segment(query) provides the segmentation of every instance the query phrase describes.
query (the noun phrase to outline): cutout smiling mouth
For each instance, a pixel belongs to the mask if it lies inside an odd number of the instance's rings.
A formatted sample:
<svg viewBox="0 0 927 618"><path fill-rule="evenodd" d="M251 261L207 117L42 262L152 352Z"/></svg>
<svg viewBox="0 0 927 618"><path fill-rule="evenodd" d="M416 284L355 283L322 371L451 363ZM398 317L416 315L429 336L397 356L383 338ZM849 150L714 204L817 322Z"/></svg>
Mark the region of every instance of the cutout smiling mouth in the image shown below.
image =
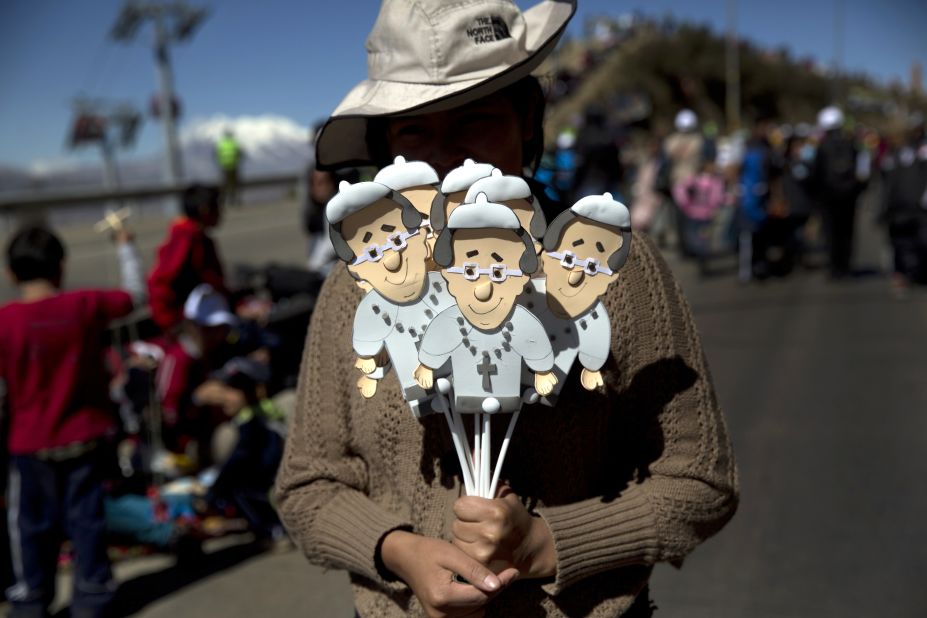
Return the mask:
<svg viewBox="0 0 927 618"><path fill-rule="evenodd" d="M408 293L403 295L403 298L408 299L419 295L421 291L422 287L420 284L422 277L416 277L411 281L401 287L409 289Z"/></svg>
<svg viewBox="0 0 927 618"><path fill-rule="evenodd" d="M491 312L497 308L502 302L502 298L499 298L496 304L489 309L485 311L478 311L472 307L474 306L468 304L468 308L474 313L478 315L485 315Z"/></svg>

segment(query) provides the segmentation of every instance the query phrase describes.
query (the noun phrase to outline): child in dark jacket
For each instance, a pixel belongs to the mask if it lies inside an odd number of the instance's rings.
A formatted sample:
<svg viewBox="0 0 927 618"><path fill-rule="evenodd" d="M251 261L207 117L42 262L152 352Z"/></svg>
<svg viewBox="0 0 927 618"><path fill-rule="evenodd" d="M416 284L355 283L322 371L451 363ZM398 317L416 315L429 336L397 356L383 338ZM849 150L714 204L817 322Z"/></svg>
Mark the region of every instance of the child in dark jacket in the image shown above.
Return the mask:
<svg viewBox="0 0 927 618"><path fill-rule="evenodd" d="M216 478L205 497L211 508L222 512L224 506L231 506L245 518L256 535L262 538L271 538L282 534L282 527L270 500L270 493L282 455L285 432L285 419L283 413L267 395L266 386L270 378L269 367L250 358L238 357L229 361L197 390L195 397L201 402L221 407L230 418L234 439L224 449L214 440L214 449L227 451L227 456L216 456L222 461Z"/></svg>
<svg viewBox="0 0 927 618"><path fill-rule="evenodd" d="M96 616L102 613L113 595L114 587L106 549L103 510L103 439L113 430L115 418L104 361L104 333L110 321L128 314L132 308L132 297L122 290L93 290L61 291L65 250L58 237L42 227L30 227L14 235L7 249L7 265L22 298L0 308L0 385L5 385L5 396L0 402L6 416L6 444L10 458L8 518L16 583L7 592L14 616L44 616L54 597L58 553L65 534L70 536L76 553L72 616ZM124 245L131 242L126 234L117 241Z"/></svg>

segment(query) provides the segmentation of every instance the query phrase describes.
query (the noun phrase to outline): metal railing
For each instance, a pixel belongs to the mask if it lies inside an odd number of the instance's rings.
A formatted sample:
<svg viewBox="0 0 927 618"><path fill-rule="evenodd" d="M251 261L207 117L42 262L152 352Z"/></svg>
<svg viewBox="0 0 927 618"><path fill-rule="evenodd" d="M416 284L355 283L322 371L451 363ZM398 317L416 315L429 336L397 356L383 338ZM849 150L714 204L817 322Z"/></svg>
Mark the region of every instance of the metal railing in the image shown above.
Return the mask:
<svg viewBox="0 0 927 618"><path fill-rule="evenodd" d="M24 191L12 193L0 193L0 213L17 214L36 209L65 207L91 204L175 196L183 192L190 182L171 185L161 183L129 187L114 191L102 188L79 188L45 191ZM241 179L238 186L240 190L290 185L298 192L305 181L305 175L287 174Z"/></svg>

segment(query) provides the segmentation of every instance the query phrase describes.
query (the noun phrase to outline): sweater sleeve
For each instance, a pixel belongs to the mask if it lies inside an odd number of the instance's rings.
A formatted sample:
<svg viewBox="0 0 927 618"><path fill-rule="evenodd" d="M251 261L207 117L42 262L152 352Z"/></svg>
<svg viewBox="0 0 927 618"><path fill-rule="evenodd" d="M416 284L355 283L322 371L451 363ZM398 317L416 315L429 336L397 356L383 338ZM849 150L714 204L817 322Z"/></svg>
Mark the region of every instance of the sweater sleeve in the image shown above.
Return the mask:
<svg viewBox="0 0 927 618"><path fill-rule="evenodd" d="M276 483L276 494L281 517L293 539L312 563L329 568L344 569L364 577L384 588L395 590L405 587L405 583L386 580L378 562L378 547L383 537L392 530L413 528L410 521L374 502L368 495L368 474L365 461L351 448L350 394L358 373L345 367L345 361L353 360L351 324L352 309L358 298L344 292L355 287L347 279L346 270L339 266L327 280L322 290L313 315L300 374L296 413L291 426Z"/></svg>
<svg viewBox="0 0 927 618"><path fill-rule="evenodd" d="M717 532L732 517L737 505L738 488L737 475L730 441L689 307L667 266L648 237L636 237L625 291L607 297L610 312L625 319L613 320L612 351L618 365L617 388L630 398L628 407L632 412L647 408L657 408L656 420L663 437L663 450L649 466L649 474L627 486L617 497L596 496L570 504L542 507L536 510L549 526L554 539L557 558L556 581L545 585L546 592L555 595L574 583L599 572L634 564L651 565L659 561L679 562L700 543ZM657 393L652 388L631 396L633 377L655 363L680 367L679 374L685 376L679 392ZM619 310L621 306L635 307L639 314L631 316Z"/></svg>
<svg viewBox="0 0 927 618"><path fill-rule="evenodd" d="M143 305L146 295L145 285L142 273L141 263L137 248L134 242L128 242L117 246L117 257L119 261L121 288L130 294L135 305Z"/></svg>

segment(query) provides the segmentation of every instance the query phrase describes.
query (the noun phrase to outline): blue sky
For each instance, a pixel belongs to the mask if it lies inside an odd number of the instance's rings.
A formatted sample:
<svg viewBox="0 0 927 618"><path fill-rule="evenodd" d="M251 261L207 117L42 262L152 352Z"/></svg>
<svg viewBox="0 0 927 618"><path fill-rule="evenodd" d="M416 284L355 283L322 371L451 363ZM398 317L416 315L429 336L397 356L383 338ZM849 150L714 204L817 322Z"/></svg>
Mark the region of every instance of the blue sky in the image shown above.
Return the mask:
<svg viewBox="0 0 927 618"><path fill-rule="evenodd" d="M272 114L286 116L306 126L330 112L349 88L366 75L363 42L377 15L378 0L316 2L272 0L229 0L206 2L187 0L193 6L209 5L213 12L192 40L172 47L176 86L185 107L182 123L219 114L232 116ZM110 42L106 36L122 5L122 0L6 0L0 3L0 164L28 167L40 161L97 160L96 152L68 153L63 142L71 115L71 100L79 93L144 105L157 88L149 28L142 29L132 45ZM913 59L927 66L927 2L845 0L845 66L866 71L886 80L896 77L906 80ZM765 0L761 2L740 0L739 29L744 36L769 46L788 45L797 55L810 55L827 65L834 54L834 0ZM579 13L570 30L580 33L584 17L599 14L617 15L637 9L654 16L670 14L724 28L725 0L653 0L647 1L579 0ZM146 121L135 149L121 157L135 157L159 150L161 134L156 123ZM532 5L534 0L517 0L522 9Z"/></svg>

